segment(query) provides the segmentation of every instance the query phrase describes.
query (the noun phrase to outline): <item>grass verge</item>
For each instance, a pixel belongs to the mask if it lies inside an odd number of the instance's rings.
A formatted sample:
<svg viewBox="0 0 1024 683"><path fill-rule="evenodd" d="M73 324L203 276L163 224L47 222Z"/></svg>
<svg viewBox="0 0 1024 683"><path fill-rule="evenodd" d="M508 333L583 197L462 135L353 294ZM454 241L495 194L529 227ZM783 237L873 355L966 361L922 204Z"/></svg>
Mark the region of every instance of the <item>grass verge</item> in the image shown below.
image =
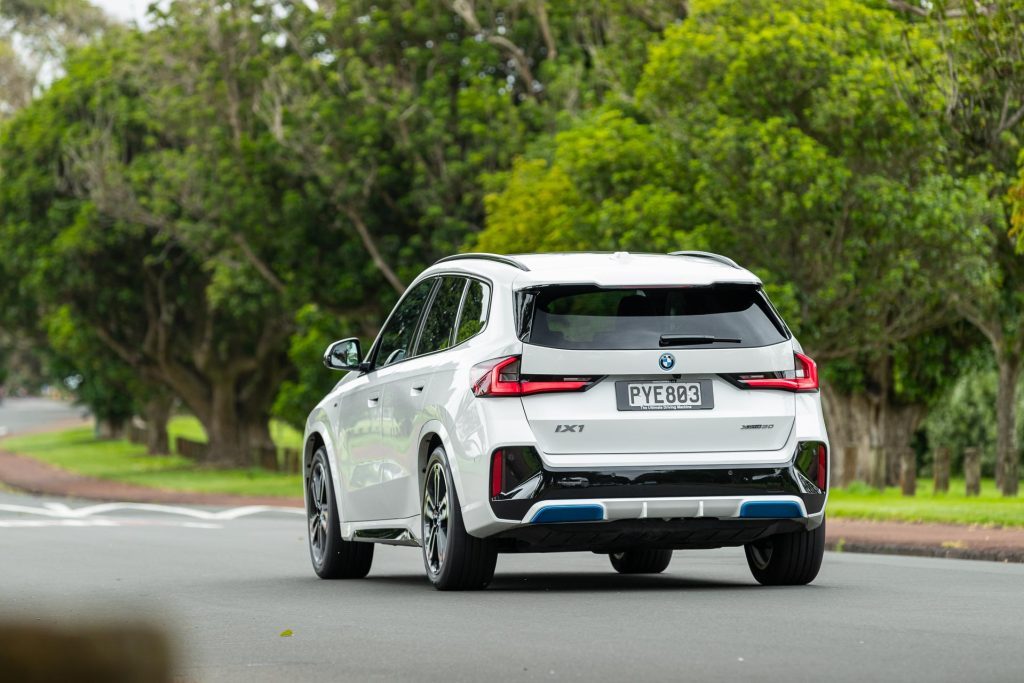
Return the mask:
<svg viewBox="0 0 1024 683"><path fill-rule="evenodd" d="M125 440L100 441L95 438L91 426L58 432L33 434L4 439L0 445L5 450L34 458L82 475L169 490L261 496L294 497L302 495L301 475L276 473L257 468L215 469L198 466L190 460L177 455L151 456L146 454L144 446L133 444ZM191 417L176 417L168 425L172 445L176 435L205 442L205 435L199 422ZM297 447L301 442L301 435L285 425L272 426L272 432L279 447Z"/></svg>
<svg viewBox="0 0 1024 683"><path fill-rule="evenodd" d="M962 479L951 481L949 493L933 494L933 481L921 478L918 482L917 493L914 497L903 497L899 489L894 487L881 491L862 484L855 484L843 489L834 489L829 493L828 516L859 519L1011 526L1024 527L1024 501L1021 497L1003 498L992 480L983 480L981 494L978 498L964 496L965 485Z"/></svg>

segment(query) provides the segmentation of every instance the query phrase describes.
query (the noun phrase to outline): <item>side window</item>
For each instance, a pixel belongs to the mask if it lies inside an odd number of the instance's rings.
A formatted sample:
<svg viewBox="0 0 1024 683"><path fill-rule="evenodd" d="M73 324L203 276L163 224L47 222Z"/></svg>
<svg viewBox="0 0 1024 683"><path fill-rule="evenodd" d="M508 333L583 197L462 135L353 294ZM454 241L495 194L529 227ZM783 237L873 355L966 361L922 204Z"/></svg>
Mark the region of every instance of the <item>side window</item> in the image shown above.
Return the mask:
<svg viewBox="0 0 1024 683"><path fill-rule="evenodd" d="M424 325L416 351L417 355L443 350L451 346L459 306L467 279L454 276L443 277L427 313Z"/></svg>
<svg viewBox="0 0 1024 683"><path fill-rule="evenodd" d="M470 280L465 296L456 336L456 344L460 343L480 332L486 323L489 306L489 286L477 280Z"/></svg>
<svg viewBox="0 0 1024 683"><path fill-rule="evenodd" d="M419 283L399 304L393 313L381 335L381 342L376 355L374 364L376 368L383 367L402 360L410 353L421 311L436 280L432 278Z"/></svg>

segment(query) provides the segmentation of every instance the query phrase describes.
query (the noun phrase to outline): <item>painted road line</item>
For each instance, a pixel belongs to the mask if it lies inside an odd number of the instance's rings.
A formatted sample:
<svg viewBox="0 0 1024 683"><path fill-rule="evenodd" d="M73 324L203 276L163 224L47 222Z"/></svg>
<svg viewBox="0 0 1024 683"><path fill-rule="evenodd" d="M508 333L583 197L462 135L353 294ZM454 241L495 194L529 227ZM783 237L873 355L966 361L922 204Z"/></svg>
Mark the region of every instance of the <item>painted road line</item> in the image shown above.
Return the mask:
<svg viewBox="0 0 1024 683"><path fill-rule="evenodd" d="M26 514L58 519L81 519L121 512L144 512L182 516L211 522L226 521L262 514L273 514L306 515L303 510L295 508L255 505L212 511L178 506L138 503L106 503L73 508L65 504L50 502L41 507L11 504L0 504L0 513Z"/></svg>

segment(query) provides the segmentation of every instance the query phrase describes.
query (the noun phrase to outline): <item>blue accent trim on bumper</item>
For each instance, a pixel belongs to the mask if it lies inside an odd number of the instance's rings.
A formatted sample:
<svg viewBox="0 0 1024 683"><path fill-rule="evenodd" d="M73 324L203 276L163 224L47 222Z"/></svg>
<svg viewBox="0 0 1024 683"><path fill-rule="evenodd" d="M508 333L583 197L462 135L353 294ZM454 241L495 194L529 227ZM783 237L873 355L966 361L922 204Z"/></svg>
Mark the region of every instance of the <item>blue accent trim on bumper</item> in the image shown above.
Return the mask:
<svg viewBox="0 0 1024 683"><path fill-rule="evenodd" d="M798 503L790 501L748 501L743 503L740 512L740 518L799 518L804 516L801 507Z"/></svg>
<svg viewBox="0 0 1024 683"><path fill-rule="evenodd" d="M588 522L603 521L604 511L602 506L594 504L583 504L581 505L554 505L544 507L537 511L530 522L533 523Z"/></svg>

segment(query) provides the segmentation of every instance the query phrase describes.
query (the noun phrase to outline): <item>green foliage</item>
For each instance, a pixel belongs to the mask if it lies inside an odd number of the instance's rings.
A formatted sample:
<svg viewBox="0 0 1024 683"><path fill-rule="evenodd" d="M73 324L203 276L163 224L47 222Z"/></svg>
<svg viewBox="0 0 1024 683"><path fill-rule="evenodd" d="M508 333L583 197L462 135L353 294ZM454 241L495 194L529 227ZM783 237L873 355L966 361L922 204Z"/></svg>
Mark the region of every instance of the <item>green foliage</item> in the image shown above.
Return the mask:
<svg viewBox="0 0 1024 683"><path fill-rule="evenodd" d="M668 29L663 40L654 44L636 93L637 113L608 109L559 134L493 181L494 191L487 196L487 227L473 246L496 251L599 249L664 250L705 247L732 255L770 282L792 324L812 353L824 361L875 351L886 354L891 346L943 321L948 315L940 279L961 264L960 254L978 250L978 239L968 231L969 218L990 206L980 187L950 177L941 166L942 147L937 121L942 99L915 72L901 45L914 40L919 59L939 60L939 50L913 28L892 21L892 14L857 3L723 1L691 3L691 18Z"/></svg>
<svg viewBox="0 0 1024 683"><path fill-rule="evenodd" d="M655 131L618 110L602 110L574 127L553 137L549 161L542 159L519 159L507 174L493 176L489 183L498 190L487 195L488 229L479 235L474 247L484 251L509 252L578 250L608 250L663 251L675 248L706 246L700 235L688 230L684 197L672 187L677 171L673 147L658 138Z"/></svg>
<svg viewBox="0 0 1024 683"><path fill-rule="evenodd" d="M924 427L930 449L945 447L950 449L952 460L952 471L961 471L964 449L970 447L980 448L983 475L991 476L995 471L997 432L996 434L997 377L995 369L988 363L986 367L963 373L951 388L932 409L925 421ZM1019 389L1016 411L1017 444L1024 443L1024 394Z"/></svg>

